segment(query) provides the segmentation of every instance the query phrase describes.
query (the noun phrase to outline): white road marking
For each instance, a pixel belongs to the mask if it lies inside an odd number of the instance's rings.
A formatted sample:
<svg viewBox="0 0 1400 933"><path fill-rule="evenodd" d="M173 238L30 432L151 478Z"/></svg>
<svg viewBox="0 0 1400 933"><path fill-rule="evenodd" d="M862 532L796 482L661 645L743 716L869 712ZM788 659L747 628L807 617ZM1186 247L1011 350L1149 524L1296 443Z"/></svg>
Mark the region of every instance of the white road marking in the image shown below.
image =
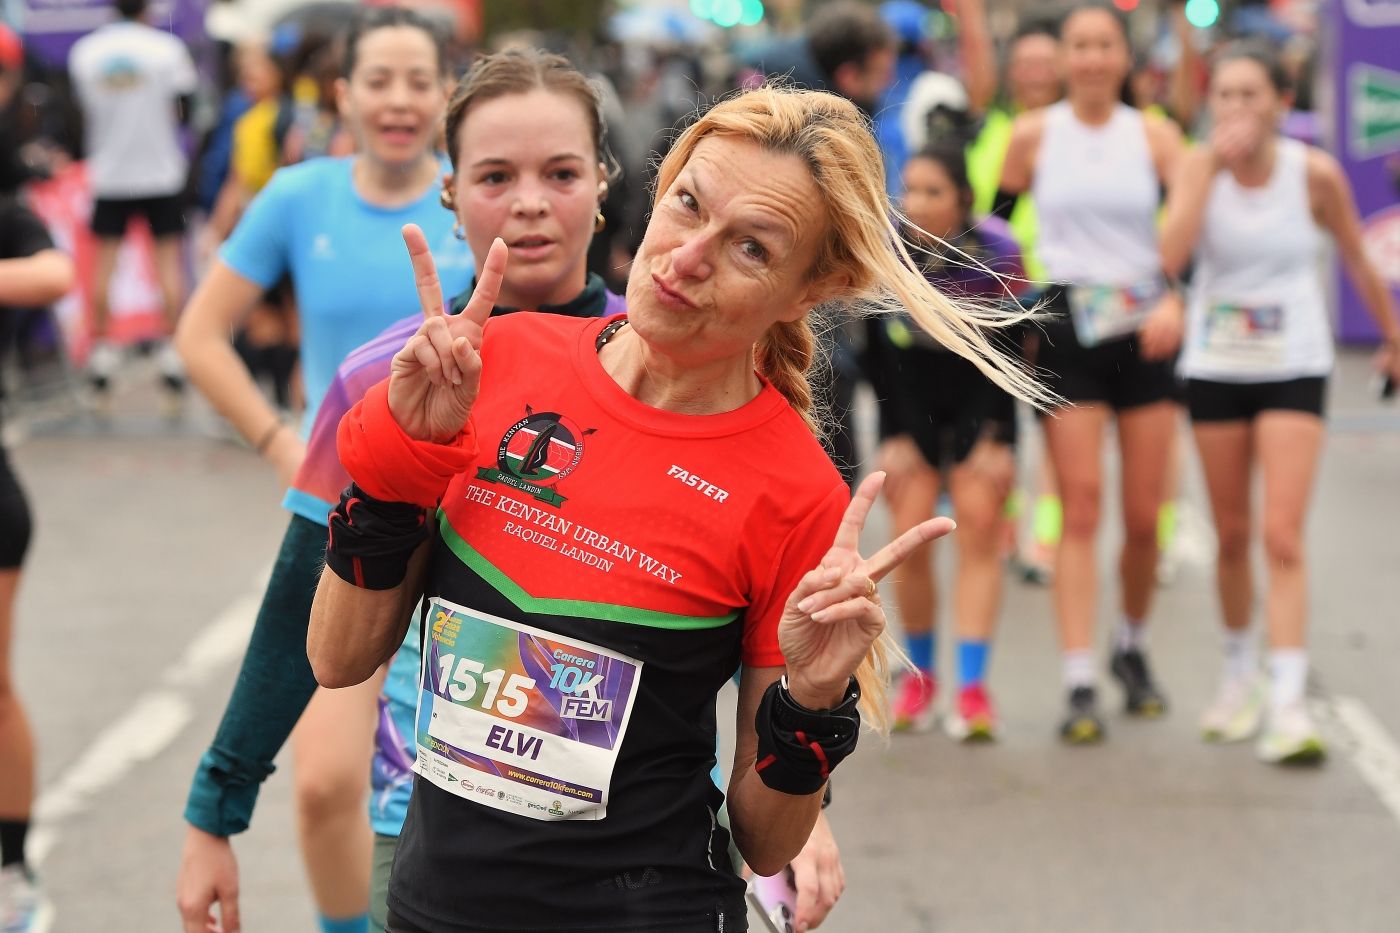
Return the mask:
<svg viewBox="0 0 1400 933"><path fill-rule="evenodd" d="M62 777L39 796L34 807L34 826L27 848L32 864L39 865L57 842L64 822L88 809L101 793L122 781L136 766L150 760L169 747L194 718L195 705L190 694L193 687L206 682L213 673L241 657L251 633L268 572L258 574L253 591L234 601L192 639L181 656L155 679L161 686L141 694L123 716L98 732L96 739L79 759L63 771Z"/></svg>
<svg viewBox="0 0 1400 933"><path fill-rule="evenodd" d="M212 673L241 657L247 645L265 585L263 581L255 590L235 601L208 625L189 643L180 659L166 670L163 679L168 685L178 688L203 684ZM266 581L266 573L260 579Z"/></svg>
<svg viewBox="0 0 1400 933"><path fill-rule="evenodd" d="M1400 823L1400 746L1383 725L1360 700L1346 695L1316 698L1311 705L1318 718L1327 720L1341 740L1341 746L1361 776L1396 820Z"/></svg>

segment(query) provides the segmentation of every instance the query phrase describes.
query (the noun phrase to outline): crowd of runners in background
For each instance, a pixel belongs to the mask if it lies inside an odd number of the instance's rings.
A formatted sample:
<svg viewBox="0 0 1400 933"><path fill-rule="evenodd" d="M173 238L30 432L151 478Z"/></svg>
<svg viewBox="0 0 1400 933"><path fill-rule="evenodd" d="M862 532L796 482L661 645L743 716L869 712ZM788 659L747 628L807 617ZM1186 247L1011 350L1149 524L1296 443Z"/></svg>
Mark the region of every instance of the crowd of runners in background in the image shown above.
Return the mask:
<svg viewBox="0 0 1400 933"><path fill-rule="evenodd" d="M423 341L424 268L435 269L436 302L466 316L499 237L510 259L482 313L501 334L514 311L587 319L627 314L633 262L652 261L671 147L713 100L775 80L844 97L867 119L880 153L899 255L967 315L942 337L919 304L820 319L815 346L756 346L757 370L801 411L807 384L783 381L808 372L822 441L848 487L878 468L894 537L917 541L886 589L902 650L886 709L894 732L942 728L956 741L996 741L1001 730L989 670L1006 581L1044 586L1060 640L1059 736L1072 745L1110 739L1102 670L1116 680L1128 716L1167 715L1171 687L1153 677L1147 635L1154 594L1169 569L1181 462L1198 456L1213 514L1223 661L1216 699L1197 715L1205 742L1253 740L1265 763L1322 762L1327 750L1303 700L1308 668L1304 526L1323 437L1334 345L1321 269L1324 248L1332 248L1383 335L1377 369L1400 379L1400 322L1390 288L1365 253L1351 188L1311 120L1310 38L1255 16L1201 31L1175 2L1131 19L1112 4L1025 5L1013 24L989 16L985 0L958 0L955 17L912 1L823 3L776 32L694 32L617 15L587 43L547 31L508 33L474 48L430 16L389 6L285 23L211 51L202 71L184 43L150 22L145 0L116 0L115 18L74 45L64 72L48 71L0 24L0 352L18 363L4 383L22 392L47 309L74 286L75 269L26 199L27 186L84 159L93 199L90 346L74 370L99 417L136 356L111 330L108 297L129 223L147 224L163 326L149 347L171 418L195 389L277 473L291 517L238 682L190 790L179 902L186 930L205 930L215 904L224 930L237 929L237 866L229 839L248 827L260 784L290 738L300 841L324 931L427 930L454 901L389 876L411 801L424 637L415 622L390 660L357 686L331 690L305 653L316 588L348 474L336 451L337 429L411 339ZM0 930L30 931L43 903L24 862L35 754L8 661L31 506L0 452ZM834 840L820 815L792 863L800 930L818 925L845 885ZM956 563L940 582L927 521L939 514L956 519ZM1098 555L1105 514L1119 516L1117 573L1103 580ZM857 392L876 400L875 446L858 444ZM610 325L596 335L604 368L634 340ZM1106 659L1097 633L1102 591L1116 594ZM756 804L736 771L740 835ZM1268 573L1256 588L1249 557L1258 536ZM671 270L684 282L711 274L699 259ZM1108 475L1118 477L1118 508L1104 509ZM421 829L399 859L424 859ZM1118 468L1105 471L1104 446L1116 447Z"/></svg>

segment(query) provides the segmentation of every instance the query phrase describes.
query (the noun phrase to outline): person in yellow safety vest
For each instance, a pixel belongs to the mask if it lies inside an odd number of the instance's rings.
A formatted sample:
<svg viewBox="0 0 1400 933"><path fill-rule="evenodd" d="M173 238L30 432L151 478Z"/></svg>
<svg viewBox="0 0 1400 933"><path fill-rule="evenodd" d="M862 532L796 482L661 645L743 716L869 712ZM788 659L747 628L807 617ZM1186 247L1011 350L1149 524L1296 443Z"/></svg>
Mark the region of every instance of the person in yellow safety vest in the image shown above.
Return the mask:
<svg viewBox="0 0 1400 933"><path fill-rule="evenodd" d="M1020 112L1050 105L1062 96L1062 86L1059 41L1053 23L1032 21L1024 23L1010 44L1005 79L1005 98L1003 102L989 101L984 113L981 131L967 149L969 176L974 192L974 213L996 213L1008 221L1022 250L1027 277L1033 281L1044 281L1044 270L1035 253L1037 225L1033 206L1028 198L998 198L998 182L1010 138L1013 118ZM982 7L982 0L974 0L963 7Z"/></svg>

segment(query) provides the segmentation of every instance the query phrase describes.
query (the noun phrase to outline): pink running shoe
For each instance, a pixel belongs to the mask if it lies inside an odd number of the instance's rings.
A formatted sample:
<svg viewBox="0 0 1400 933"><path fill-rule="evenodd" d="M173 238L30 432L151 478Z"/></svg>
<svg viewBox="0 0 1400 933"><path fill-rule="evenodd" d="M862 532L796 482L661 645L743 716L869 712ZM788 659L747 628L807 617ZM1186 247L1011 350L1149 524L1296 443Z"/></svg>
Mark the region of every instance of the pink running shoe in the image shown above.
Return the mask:
<svg viewBox="0 0 1400 933"><path fill-rule="evenodd" d="M997 730L997 718L989 697L981 683L963 687L957 698L956 711L948 716L945 722L945 730L951 738L966 743L995 741Z"/></svg>
<svg viewBox="0 0 1400 933"><path fill-rule="evenodd" d="M936 678L924 672L908 672L899 677L892 706L894 731L926 732L933 728L937 717L934 704L937 692Z"/></svg>

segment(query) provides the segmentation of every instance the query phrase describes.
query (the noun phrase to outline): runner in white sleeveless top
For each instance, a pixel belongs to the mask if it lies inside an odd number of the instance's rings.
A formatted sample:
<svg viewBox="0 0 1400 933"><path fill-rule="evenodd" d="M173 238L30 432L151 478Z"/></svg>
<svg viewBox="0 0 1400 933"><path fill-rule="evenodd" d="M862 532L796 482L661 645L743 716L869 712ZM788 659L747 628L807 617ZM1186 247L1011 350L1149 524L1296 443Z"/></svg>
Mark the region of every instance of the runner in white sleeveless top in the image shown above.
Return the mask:
<svg viewBox="0 0 1400 933"><path fill-rule="evenodd" d="M1056 556L1054 591L1069 708L1061 727L1062 738L1074 744L1097 742L1105 733L1096 698L1096 667L1092 655L1098 590L1096 552L1101 493L1101 449L1108 420L1115 418L1122 457L1124 544L1120 560L1122 616L1114 641L1111 670L1124 686L1128 713L1149 716L1163 714L1167 703L1151 677L1144 653L1144 630L1156 579L1158 511L1164 496L1174 428L1173 359L1180 337L1180 300L1163 281L1155 227L1161 187L1170 178L1183 146L1176 125L1120 104L1120 91L1132 64L1124 23L1110 6L1083 6L1068 14L1061 31L1067 88L1064 102L1017 117L1000 184L1006 192L1032 192L1040 222L1039 253L1053 284L1046 294L1052 317L1043 326L1036 364L1066 405L1044 422L1049 453L1060 481L1064 515L1063 535Z"/></svg>
<svg viewBox="0 0 1400 933"><path fill-rule="evenodd" d="M1276 128L1293 101L1283 72L1267 46L1235 45L1220 57L1213 74L1209 101L1215 126L1209 142L1185 157L1169 203L1162 237L1163 265L1170 274L1184 267L1194 251L1196 263L1182 366L1194 430L1207 481L1219 539L1217 578L1225 631L1225 669L1218 695L1201 719L1207 741L1243 741L1267 723L1258 743L1258 755L1267 762L1321 761L1326 750L1302 700L1308 665L1305 647L1307 587L1302 530L1323 435L1324 395L1334 355L1319 267L1324 232L1332 234L1340 256L1386 339L1379 364L1393 375L1400 375L1400 327L1387 285L1362 249L1360 224L1348 181L1331 155L1279 136ZM1251 482L1256 462L1263 476L1263 536L1269 571L1266 610L1269 649L1269 689L1257 671L1250 628L1254 589L1250 570Z"/></svg>

